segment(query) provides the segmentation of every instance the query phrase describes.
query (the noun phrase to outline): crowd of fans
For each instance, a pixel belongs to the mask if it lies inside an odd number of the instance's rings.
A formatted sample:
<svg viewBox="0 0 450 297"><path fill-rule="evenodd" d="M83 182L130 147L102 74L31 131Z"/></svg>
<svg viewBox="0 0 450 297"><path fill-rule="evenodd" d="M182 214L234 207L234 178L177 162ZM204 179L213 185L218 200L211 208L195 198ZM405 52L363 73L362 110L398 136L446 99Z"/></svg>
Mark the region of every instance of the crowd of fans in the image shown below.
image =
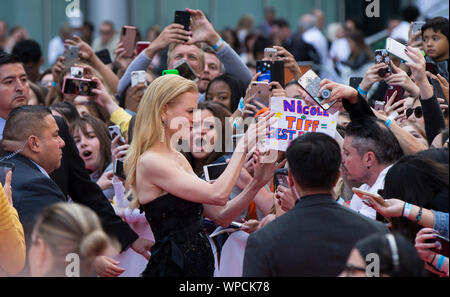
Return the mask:
<svg viewBox="0 0 450 297"><path fill-rule="evenodd" d="M200 10L185 9L190 13L190 31L175 23L163 28L152 26L143 37L138 31L136 40L151 42L142 52L129 55L123 40L112 22L101 23L99 38L93 39L93 26L87 22L76 28L67 23L50 43L46 56L37 42L29 39L24 27L9 29L6 22L0 20L0 107L1 171L13 164L0 188L0 276L67 276L67 254L79 256L81 276L233 276L256 277L283 276L388 276L393 277L448 276L449 183L448 124L449 76L449 21L443 17L428 18L417 32L412 29L420 14L416 7L406 7L401 18L391 18L387 26L389 36L404 44L409 62L392 55L386 62L375 63L374 50L367 44L358 19L349 17L344 24L331 24L324 35L324 12L316 10L300 17L296 31L271 8L264 9L264 23L255 26L251 15L243 16L235 29L227 28L219 33ZM310 67L321 76L320 90L331 90L331 96L323 102L336 102L339 112L336 136L332 138L322 133L307 133L293 140L286 152L269 152L261 146L274 119L268 103L256 99L251 86L262 75L256 70L257 61L265 60L265 48L273 48L285 67L286 84L270 81L270 97L298 98L307 106L317 104L297 82ZM93 84L91 96L65 93L66 83L74 77L73 67L82 70L82 80ZM192 80L165 72L182 60L187 62L198 79ZM205 177L205 166L226 163L226 169L212 182ZM65 53L71 45L78 48L76 64L67 66ZM274 186L274 174L286 167L287 183ZM95 53L108 49L112 63L107 63ZM132 76L139 71L145 71L145 79L135 83ZM358 86L349 86L352 77L360 77ZM232 133L235 137L233 149L227 149ZM372 195L359 192L354 188L382 196L382 201ZM43 72L44 58L52 66ZM372 268L373 257L378 257L378 267ZM243 119L252 121L243 130ZM221 228L228 231L213 237Z"/></svg>

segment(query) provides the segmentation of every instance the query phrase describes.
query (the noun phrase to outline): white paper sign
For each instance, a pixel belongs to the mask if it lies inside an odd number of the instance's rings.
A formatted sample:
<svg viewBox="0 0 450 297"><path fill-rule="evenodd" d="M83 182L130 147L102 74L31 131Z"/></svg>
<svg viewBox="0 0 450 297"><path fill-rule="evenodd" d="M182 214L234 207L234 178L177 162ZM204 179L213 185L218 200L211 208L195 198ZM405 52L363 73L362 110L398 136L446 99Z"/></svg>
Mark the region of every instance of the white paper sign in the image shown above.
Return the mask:
<svg viewBox="0 0 450 297"><path fill-rule="evenodd" d="M330 114L317 105L311 106L306 105L302 99L275 97L271 97L270 108L277 120L274 124L270 126L270 133L267 141L270 148L281 151L286 151L290 143L296 138L304 133L313 132L326 134L334 138L336 130L339 113Z"/></svg>

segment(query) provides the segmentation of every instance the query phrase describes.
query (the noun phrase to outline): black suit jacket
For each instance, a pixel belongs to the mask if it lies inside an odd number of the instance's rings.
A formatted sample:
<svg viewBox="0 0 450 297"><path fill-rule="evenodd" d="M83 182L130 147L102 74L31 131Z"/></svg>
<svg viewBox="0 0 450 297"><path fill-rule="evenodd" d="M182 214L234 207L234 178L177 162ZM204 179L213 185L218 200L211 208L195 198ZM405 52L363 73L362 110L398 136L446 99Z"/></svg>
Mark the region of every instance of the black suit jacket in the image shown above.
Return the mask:
<svg viewBox="0 0 450 297"><path fill-rule="evenodd" d="M50 178L40 171L36 165L26 157L21 155L17 155L7 161L15 164L12 181L12 193L13 203L19 215L19 218L23 226L27 249L30 247L31 234L34 226L39 216L43 210L53 204L66 201L66 197L59 188Z"/></svg>
<svg viewBox="0 0 450 297"><path fill-rule="evenodd" d="M351 210L337 204L330 195L314 195L305 197L291 210L266 226L249 236L247 243L244 259L243 276L248 277L276 277L337 276L344 270L345 264L351 250L357 241L369 235L379 232L388 232L387 228L382 224L362 216Z"/></svg>
<svg viewBox="0 0 450 297"><path fill-rule="evenodd" d="M69 196L75 202L86 206L93 210L99 217L105 232L114 237L120 242L123 250L127 249L139 237L115 212L107 198L104 195L101 189L96 183L91 181L90 177L85 167L84 162L79 155L79 152L69 130L66 122L61 117L54 117L59 127L59 134L65 143L65 147L62 149L63 155L60 168L54 171L50 176L60 188L64 194Z"/></svg>

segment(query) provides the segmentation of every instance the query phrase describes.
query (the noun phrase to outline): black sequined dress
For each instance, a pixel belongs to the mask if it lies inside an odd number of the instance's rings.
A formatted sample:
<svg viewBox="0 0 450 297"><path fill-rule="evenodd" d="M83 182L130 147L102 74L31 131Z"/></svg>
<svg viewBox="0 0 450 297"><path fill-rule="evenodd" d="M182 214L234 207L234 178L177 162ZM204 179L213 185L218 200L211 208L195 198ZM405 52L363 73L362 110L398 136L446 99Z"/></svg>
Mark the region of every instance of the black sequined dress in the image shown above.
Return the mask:
<svg viewBox="0 0 450 297"><path fill-rule="evenodd" d="M203 222L203 205L178 198L170 194L167 194L158 198L147 204L142 206L155 238L155 244L151 251L151 258L146 268L142 274L143 277L212 277L214 272L214 259L210 244L206 235L202 230Z"/></svg>

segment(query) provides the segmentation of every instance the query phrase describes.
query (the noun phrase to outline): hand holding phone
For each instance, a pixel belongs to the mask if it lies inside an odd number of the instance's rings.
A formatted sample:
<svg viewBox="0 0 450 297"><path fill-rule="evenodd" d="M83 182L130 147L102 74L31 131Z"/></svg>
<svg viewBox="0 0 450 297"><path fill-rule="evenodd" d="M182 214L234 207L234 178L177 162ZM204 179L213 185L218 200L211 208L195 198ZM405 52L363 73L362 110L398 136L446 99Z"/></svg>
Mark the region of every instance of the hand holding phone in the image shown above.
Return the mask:
<svg viewBox="0 0 450 297"><path fill-rule="evenodd" d="M64 79L63 87L62 90L63 94L82 96L91 97L96 97L96 95L92 90L97 88L97 83L91 80L79 78L74 78L68 77Z"/></svg>
<svg viewBox="0 0 450 297"><path fill-rule="evenodd" d="M125 144L125 140L124 137L123 137L119 126L115 125L113 126L109 126L108 129L112 140L113 140L118 136L120 136L119 142L118 142L117 146L121 146Z"/></svg>
<svg viewBox="0 0 450 297"><path fill-rule="evenodd" d="M0 162L0 181L3 187L5 185L6 177L9 171L14 171L15 167L15 165L14 163L6 162Z"/></svg>
<svg viewBox="0 0 450 297"><path fill-rule="evenodd" d="M436 239L429 239L425 240L425 243L431 244L434 243L439 243L440 247L440 248L437 247L430 250L438 254L440 254L446 257L449 257L449 239L446 238L438 234L434 234L435 238Z"/></svg>
<svg viewBox="0 0 450 297"><path fill-rule="evenodd" d="M355 187L351 189L356 195L362 199L362 198L364 195L369 196L374 199L377 203L384 207L388 207L388 205L380 195L369 192Z"/></svg>
<svg viewBox="0 0 450 297"><path fill-rule="evenodd" d="M406 54L407 49L406 46L395 40L391 38L387 38L386 41L386 50L390 53L407 62L411 63L415 63L413 59Z"/></svg>
<svg viewBox="0 0 450 297"><path fill-rule="evenodd" d="M318 97L320 88L321 78L312 70L308 70L298 81L300 85L308 94L312 98L325 110L330 109L337 101L332 102L329 104L321 102L328 99L331 97L331 90L324 89Z"/></svg>
<svg viewBox="0 0 450 297"><path fill-rule="evenodd" d="M387 73L392 73L391 67L390 64L390 58L388 52L384 49L378 49L380 50L375 50L375 64L383 64L383 62L386 66L386 68L383 68L378 71L378 75L381 77L385 77Z"/></svg>
<svg viewBox="0 0 450 297"><path fill-rule="evenodd" d="M290 188L288 177L288 169L284 168L280 168L275 171L274 178L274 191L275 189L275 192L280 185L287 188Z"/></svg>
<svg viewBox="0 0 450 297"><path fill-rule="evenodd" d="M79 46L69 45L67 45L64 52L64 64L66 69L68 69L74 66L78 60L79 56L79 50L80 50Z"/></svg>

